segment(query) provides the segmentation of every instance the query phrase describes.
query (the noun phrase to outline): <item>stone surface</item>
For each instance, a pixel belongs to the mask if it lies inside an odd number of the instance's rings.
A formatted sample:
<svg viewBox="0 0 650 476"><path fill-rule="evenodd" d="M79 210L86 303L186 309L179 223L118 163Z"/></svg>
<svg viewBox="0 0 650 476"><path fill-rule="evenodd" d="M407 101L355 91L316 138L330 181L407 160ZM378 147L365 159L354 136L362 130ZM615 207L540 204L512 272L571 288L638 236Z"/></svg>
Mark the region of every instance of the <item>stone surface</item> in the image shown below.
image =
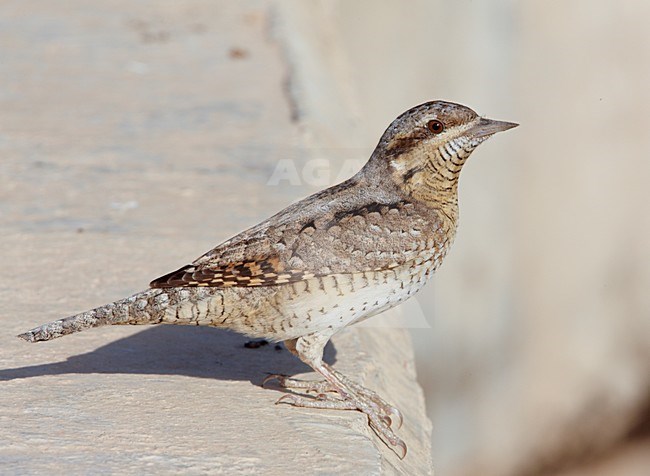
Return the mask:
<svg viewBox="0 0 650 476"><path fill-rule="evenodd" d="M326 358L339 369L385 395L404 411L406 421L399 433L409 446L409 456L402 462L375 437L361 413L305 410L274 404L281 393L258 386L268 372L315 376L284 349L269 345L247 350L245 337L215 329L186 327L113 327L96 329L42 344L26 344L13 336L35 325L114 300L146 287L149 280L177 267L312 190L314 184L268 185L278 161L289 157L300 169L317 150L340 148L332 135L320 134L316 124L333 118L296 94L288 95L287 82L297 89L315 73L291 76L308 52L292 49L291 17L285 9L262 2L163 1L94 3L69 1L64 9L38 1L4 2L0 8L0 75L4 79L0 99L0 222L4 283L0 290L0 467L4 474L217 474L426 474L430 472L430 425L424 414L423 396L416 382L410 340L405 330L380 328L345 330L328 346ZM347 99L335 88L324 87L330 101L340 100L345 115Z"/></svg>

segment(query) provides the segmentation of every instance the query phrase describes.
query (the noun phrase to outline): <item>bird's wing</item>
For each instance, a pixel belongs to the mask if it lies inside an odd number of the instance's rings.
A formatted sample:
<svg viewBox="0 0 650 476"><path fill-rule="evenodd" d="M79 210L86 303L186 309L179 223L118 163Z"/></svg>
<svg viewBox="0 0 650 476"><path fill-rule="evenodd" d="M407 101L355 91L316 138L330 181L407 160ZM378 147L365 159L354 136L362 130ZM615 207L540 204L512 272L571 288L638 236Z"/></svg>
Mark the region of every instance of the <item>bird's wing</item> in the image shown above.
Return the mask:
<svg viewBox="0 0 650 476"><path fill-rule="evenodd" d="M269 219L221 244L192 263L153 281L151 287L183 287L194 286L227 287L269 286L290 283L325 275L389 269L414 259L425 247L430 248L434 239L431 232L441 228L441 222L435 216L424 214L415 204L398 199L378 201L375 197L364 199L363 194L358 194L350 201L348 194L332 194L331 189L326 203L322 200L323 192L296 203Z"/></svg>

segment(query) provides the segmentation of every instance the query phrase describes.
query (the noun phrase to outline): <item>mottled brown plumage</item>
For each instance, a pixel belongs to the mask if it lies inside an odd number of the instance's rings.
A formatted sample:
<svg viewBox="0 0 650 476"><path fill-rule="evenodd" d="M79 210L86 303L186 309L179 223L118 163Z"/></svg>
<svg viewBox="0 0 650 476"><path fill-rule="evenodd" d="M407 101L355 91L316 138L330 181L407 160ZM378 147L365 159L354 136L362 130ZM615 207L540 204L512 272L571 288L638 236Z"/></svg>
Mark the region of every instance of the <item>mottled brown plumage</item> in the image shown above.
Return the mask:
<svg viewBox="0 0 650 476"><path fill-rule="evenodd" d="M473 150L491 135L517 125L478 117L471 109L454 103L435 101L416 106L398 117L386 130L367 164L351 179L299 201L265 221L231 238L186 266L151 282L151 288L128 298L33 329L19 336L31 342L49 339L99 325L165 323L216 326L275 341L284 340L288 349L326 378L324 382L302 382L283 376L273 376L284 386L328 395L317 400L288 394L279 401L297 406L361 410L368 415L370 426L403 458L407 447L390 428L396 418L401 425L400 413L377 395L341 375L322 361L323 348L331 336L342 328L393 307L417 292L441 263L454 238L458 218L457 187L460 170Z"/></svg>
<svg viewBox="0 0 650 476"><path fill-rule="evenodd" d="M355 189L365 187L352 179L340 186L340 192L330 194L328 208L317 215L314 205L320 208L322 197L314 197L298 203L250 230L244 232L220 245L189 265L153 281L150 287L161 288L180 286L265 286L283 284L339 273L353 273L390 269L414 259L419 248L411 249L417 241L413 233L406 233L407 227L416 230L422 236L441 227L438 218L429 212L428 207L405 201L399 196L390 197L382 203L367 199L362 203L352 203L340 198L347 198Z"/></svg>

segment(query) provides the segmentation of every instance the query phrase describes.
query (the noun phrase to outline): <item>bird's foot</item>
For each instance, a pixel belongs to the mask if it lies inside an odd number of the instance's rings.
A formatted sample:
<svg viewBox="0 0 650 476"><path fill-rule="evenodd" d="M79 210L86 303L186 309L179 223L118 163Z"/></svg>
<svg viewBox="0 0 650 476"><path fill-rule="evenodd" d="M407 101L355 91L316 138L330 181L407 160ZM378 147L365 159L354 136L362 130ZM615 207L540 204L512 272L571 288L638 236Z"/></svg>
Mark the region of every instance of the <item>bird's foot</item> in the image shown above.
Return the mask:
<svg viewBox="0 0 650 476"><path fill-rule="evenodd" d="M401 411L381 398L377 393L358 384L332 369L336 376L358 395L364 397L368 400L368 404L376 410L385 419L387 424L392 427L393 423L396 423L396 429L402 428L403 418ZM273 374L266 377L262 383L262 387L272 380L276 380L282 388L293 391L301 391L307 393L315 393L321 395L329 393L335 393L340 395L339 391L333 384L326 380L311 381L295 379L285 375L279 374Z"/></svg>
<svg viewBox="0 0 650 476"><path fill-rule="evenodd" d="M270 374L262 381L262 387L265 387L267 383L274 380L277 381L280 387L292 391L298 391L308 393L313 393L322 394L332 392L336 392L336 390L330 383L325 380L313 381L295 379L283 374Z"/></svg>
<svg viewBox="0 0 650 476"><path fill-rule="evenodd" d="M296 407L361 411L367 415L371 427L380 438L401 458L405 457L407 449L405 443L390 429L394 421L397 429L401 427L403 420L401 412L396 408L389 404L373 391L366 388L356 383L334 370L328 367L327 372L330 379L322 381L307 381L294 379L284 375L270 375L263 382L263 386L271 380L277 380L281 387L286 389L317 393L316 398L292 394L287 394L281 397L276 403L285 403Z"/></svg>

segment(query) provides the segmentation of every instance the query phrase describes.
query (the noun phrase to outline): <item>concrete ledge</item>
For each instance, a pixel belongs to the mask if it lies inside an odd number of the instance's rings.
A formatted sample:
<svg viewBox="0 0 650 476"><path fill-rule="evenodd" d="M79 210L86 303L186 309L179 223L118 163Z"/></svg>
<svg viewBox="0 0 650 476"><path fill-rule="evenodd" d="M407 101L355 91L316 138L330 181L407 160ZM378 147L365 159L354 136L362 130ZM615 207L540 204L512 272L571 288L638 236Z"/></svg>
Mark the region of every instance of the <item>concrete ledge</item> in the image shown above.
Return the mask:
<svg viewBox="0 0 650 476"><path fill-rule="evenodd" d="M263 470L268 474L426 474L429 470L428 424L423 412L421 392L413 380L412 356L408 355L409 343L405 333L372 329L350 329L340 334L328 350L327 359L349 375L365 376L364 381L400 406L405 415L405 425L399 434L409 443L409 455L401 462L369 430L365 416L357 412L311 411L273 404L281 393L258 387L269 370L313 378L313 374L285 350L269 345L256 349L245 349L246 337L217 330L191 327L158 326L144 329L105 328L40 345L15 344L3 336L3 352L23 353L23 358L3 359L2 379L0 453L6 473L88 474L98 470L109 473L132 474L169 472L247 474ZM8 368L12 360L21 366ZM97 347L98 340L108 343ZM66 358L54 357L75 353Z"/></svg>

